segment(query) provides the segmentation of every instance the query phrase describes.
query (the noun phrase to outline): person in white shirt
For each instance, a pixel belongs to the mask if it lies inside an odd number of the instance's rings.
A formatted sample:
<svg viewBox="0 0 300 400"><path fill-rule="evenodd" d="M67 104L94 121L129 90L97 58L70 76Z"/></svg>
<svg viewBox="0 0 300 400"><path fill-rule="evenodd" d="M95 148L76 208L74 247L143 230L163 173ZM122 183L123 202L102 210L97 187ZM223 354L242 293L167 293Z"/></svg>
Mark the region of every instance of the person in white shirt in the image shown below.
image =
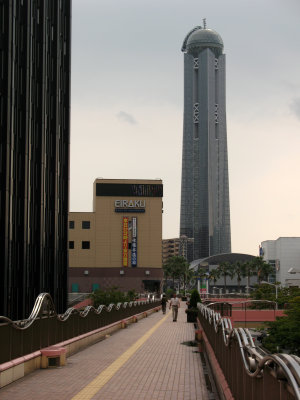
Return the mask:
<svg viewBox="0 0 300 400"><path fill-rule="evenodd" d="M170 310L172 306L173 323L177 321L178 312L178 308L180 308L180 302L178 297L177 299L177 296L174 292L173 297L170 301L170 307L169 305Z"/></svg>

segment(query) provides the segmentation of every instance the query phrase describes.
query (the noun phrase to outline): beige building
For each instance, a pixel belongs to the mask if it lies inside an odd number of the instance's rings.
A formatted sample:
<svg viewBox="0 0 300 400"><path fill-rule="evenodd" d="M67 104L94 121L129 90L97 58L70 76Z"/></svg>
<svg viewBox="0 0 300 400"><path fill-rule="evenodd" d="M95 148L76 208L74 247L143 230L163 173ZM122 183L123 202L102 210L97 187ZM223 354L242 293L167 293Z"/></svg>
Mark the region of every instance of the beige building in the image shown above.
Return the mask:
<svg viewBox="0 0 300 400"><path fill-rule="evenodd" d="M93 190L93 212L69 212L69 292L90 292L98 288L105 288L116 286L125 291L133 289L139 292L159 290L162 277L162 209L163 185L161 180L141 180L95 179Z"/></svg>
<svg viewBox="0 0 300 400"><path fill-rule="evenodd" d="M188 237L184 235L183 235L179 237L181 238L163 239L162 242L162 261L163 265L165 264L168 259L169 258L175 256L181 256L187 259L188 249L188 247L193 245L193 239Z"/></svg>
<svg viewBox="0 0 300 400"><path fill-rule="evenodd" d="M175 256L179 256L180 254L180 239L178 238L174 238L170 239L163 239L162 242L162 263L163 265L167 262L168 258Z"/></svg>

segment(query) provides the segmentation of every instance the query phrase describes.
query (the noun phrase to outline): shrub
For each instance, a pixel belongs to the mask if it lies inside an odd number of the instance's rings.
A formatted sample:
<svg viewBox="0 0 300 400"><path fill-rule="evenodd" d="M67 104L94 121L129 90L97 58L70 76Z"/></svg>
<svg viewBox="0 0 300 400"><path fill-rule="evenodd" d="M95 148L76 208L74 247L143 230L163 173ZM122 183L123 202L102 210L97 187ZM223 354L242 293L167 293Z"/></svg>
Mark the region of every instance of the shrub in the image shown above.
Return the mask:
<svg viewBox="0 0 300 400"><path fill-rule="evenodd" d="M300 357L300 333L299 329L300 319L300 296L295 297L289 302L289 307L287 311L285 311L286 316L281 317L277 317L276 321L268 323L269 327L268 332L268 336L263 339L263 344L269 351L274 352L286 352L294 354Z"/></svg>
<svg viewBox="0 0 300 400"><path fill-rule="evenodd" d="M133 301L137 299L138 297L138 296L137 292L133 289L134 290L130 290L127 292L127 296L128 300L126 301Z"/></svg>
<svg viewBox="0 0 300 400"><path fill-rule="evenodd" d="M197 304L197 303L201 302L201 299L199 293L197 289L194 289L191 294L190 300L188 304L188 308L185 311L187 315L187 322L196 322L198 313Z"/></svg>
<svg viewBox="0 0 300 400"><path fill-rule="evenodd" d="M120 302L122 303L130 301L132 301L132 296L136 296L135 291L133 290L128 292L127 294L122 292L117 288L119 287L113 287L104 290L98 289L93 292L90 296L93 302L94 307L96 308L100 305L104 305L108 306L110 304L116 304Z"/></svg>
<svg viewBox="0 0 300 400"><path fill-rule="evenodd" d="M201 302L201 299L199 293L197 289L194 289L191 294L190 303L189 301L190 307L191 308L197 308L197 303Z"/></svg>
<svg viewBox="0 0 300 400"><path fill-rule="evenodd" d="M167 298L171 298L172 297L174 293L175 293L177 292L173 289L170 288L166 290L166 294Z"/></svg>

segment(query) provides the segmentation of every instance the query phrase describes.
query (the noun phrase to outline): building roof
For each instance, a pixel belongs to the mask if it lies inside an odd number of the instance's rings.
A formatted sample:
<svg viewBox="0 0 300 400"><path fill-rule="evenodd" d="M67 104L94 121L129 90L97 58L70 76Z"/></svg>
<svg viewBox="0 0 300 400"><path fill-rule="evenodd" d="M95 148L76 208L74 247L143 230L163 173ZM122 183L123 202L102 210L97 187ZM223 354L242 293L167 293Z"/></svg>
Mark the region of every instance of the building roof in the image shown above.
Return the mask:
<svg viewBox="0 0 300 400"><path fill-rule="evenodd" d="M191 268L197 267L199 265L207 266L212 265L217 265L224 262L228 262L233 264L237 262L243 262L252 261L256 256L240 253L222 253L224 254L219 254L215 255L205 258L192 261L190 265Z"/></svg>
<svg viewBox="0 0 300 400"><path fill-rule="evenodd" d="M187 49L188 51L195 48L208 47L215 47L223 49L224 46L223 41L220 35L215 31L211 29L198 29L192 33L189 37L187 41Z"/></svg>
<svg viewBox="0 0 300 400"><path fill-rule="evenodd" d="M211 29L203 28L201 26L197 26L189 32L185 38L184 43L183 41L182 51L187 51L191 53L198 51L202 48L213 48L219 51L217 52L221 54L224 46L223 41L220 35L215 31Z"/></svg>

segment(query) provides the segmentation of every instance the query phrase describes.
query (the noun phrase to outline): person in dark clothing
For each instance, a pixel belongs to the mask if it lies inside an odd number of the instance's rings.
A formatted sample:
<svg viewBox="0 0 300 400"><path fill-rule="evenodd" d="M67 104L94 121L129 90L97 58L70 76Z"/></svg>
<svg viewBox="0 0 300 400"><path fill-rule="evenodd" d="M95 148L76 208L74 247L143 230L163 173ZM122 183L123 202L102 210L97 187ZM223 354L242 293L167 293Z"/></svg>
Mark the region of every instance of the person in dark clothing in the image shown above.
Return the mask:
<svg viewBox="0 0 300 400"><path fill-rule="evenodd" d="M163 294L161 299L162 311L164 315L166 312L167 302L168 302L167 298L165 294Z"/></svg>

